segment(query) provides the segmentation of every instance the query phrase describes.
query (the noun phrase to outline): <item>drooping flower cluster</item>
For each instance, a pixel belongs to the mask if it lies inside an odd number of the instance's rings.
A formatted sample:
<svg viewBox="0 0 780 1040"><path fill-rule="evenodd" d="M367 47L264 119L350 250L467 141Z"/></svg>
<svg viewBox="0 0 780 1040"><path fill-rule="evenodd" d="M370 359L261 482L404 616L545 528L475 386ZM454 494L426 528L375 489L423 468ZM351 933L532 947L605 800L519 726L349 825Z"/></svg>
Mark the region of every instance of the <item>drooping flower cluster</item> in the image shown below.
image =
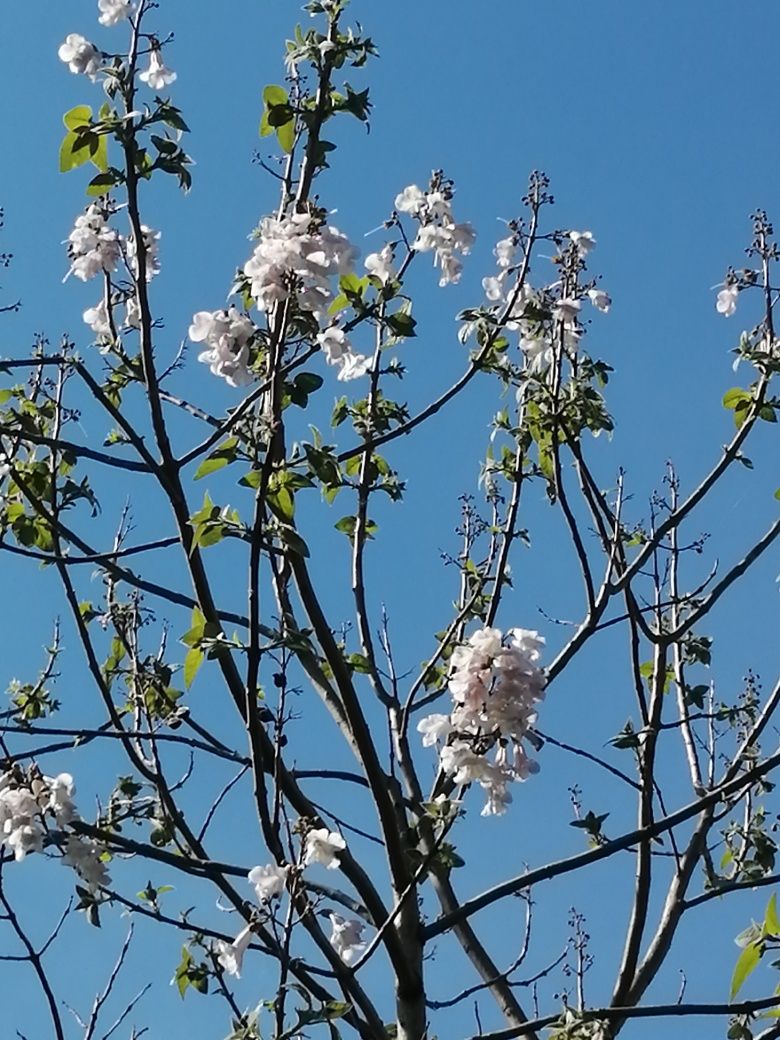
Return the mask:
<svg viewBox="0 0 780 1040"><path fill-rule="evenodd" d="M251 382L252 375L248 365L250 358L249 344L255 332L255 327L249 318L241 313L233 306L228 309L211 312L203 311L195 314L189 329L189 337L193 342L202 343L208 348L198 355L198 361L209 364L212 373L225 379L228 385L235 387L244 386Z"/></svg>
<svg viewBox="0 0 780 1040"><path fill-rule="evenodd" d="M462 263L455 254L468 255L476 238L476 232L470 223L455 223L452 211L453 184L444 179L440 173L435 173L428 191L424 192L415 184L407 186L395 199L395 209L400 213L407 213L420 222L420 228L411 247L420 252L434 251L434 265L440 268L439 286L444 286L458 282L462 272Z"/></svg>
<svg viewBox="0 0 780 1040"><path fill-rule="evenodd" d="M341 231L308 212L285 215L281 219L266 216L260 224L257 243L243 270L249 282L251 295L260 309L269 314L278 303L293 297L300 310L310 312L319 322L333 299L332 283L334 276L351 273L358 252Z"/></svg>
<svg viewBox="0 0 780 1040"><path fill-rule="evenodd" d="M281 218L267 217L260 223L256 247L242 270L252 297L260 311L270 314L276 306L289 300L319 323L327 322L327 310L334 297L333 282L338 276L352 272L357 252L343 233L324 222L323 214L304 213L290 214ZM213 373L222 376L233 386L246 385L250 380L248 343L255 327L233 307L229 311L201 312L195 315L190 330L190 338L196 342L205 342L211 349L199 355L199 360L209 364ZM339 368L339 380L350 380L363 375L370 366L370 359L355 352L343 329L336 324L329 324L314 336L328 363Z"/></svg>
<svg viewBox="0 0 780 1040"><path fill-rule="evenodd" d="M117 230L110 226L107 213L100 205L93 203L87 207L86 211L77 217L74 226L66 242L71 265L66 278L72 274L84 282L103 272L109 273L115 270L122 256L123 239Z"/></svg>
<svg viewBox="0 0 780 1040"><path fill-rule="evenodd" d="M483 788L487 799L481 815L502 814L512 799L508 786L511 781L524 780L539 768L526 754L523 742L537 717L536 705L544 697L545 677L538 663L544 642L537 632L515 628L508 631L505 640L499 629L485 628L473 634L466 645L456 648L452 656L452 668L448 685L455 706L449 715L433 714L417 723L426 747L441 743L440 766L458 786L477 782Z"/></svg>
<svg viewBox="0 0 780 1040"><path fill-rule="evenodd" d="M29 853L42 851L48 830L47 818L51 819L58 830L62 831L79 819L74 802L75 786L71 774L63 773L53 777L44 776L33 766L26 775L16 768L0 775L0 846L5 845L14 855L15 861L22 861ZM109 882L109 876L102 858L104 851L97 842L69 830L64 840L62 863L71 866L92 891Z"/></svg>

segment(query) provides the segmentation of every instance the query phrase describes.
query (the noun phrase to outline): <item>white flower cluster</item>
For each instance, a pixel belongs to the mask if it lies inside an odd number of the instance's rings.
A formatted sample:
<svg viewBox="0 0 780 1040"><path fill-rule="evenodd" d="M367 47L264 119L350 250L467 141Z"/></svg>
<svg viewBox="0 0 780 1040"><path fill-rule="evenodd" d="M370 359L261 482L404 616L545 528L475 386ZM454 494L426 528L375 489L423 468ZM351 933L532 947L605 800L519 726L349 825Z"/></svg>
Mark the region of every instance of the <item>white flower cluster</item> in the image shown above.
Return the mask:
<svg viewBox="0 0 780 1040"><path fill-rule="evenodd" d="M338 380L345 381L357 378L365 374L370 369L372 361L370 357L354 352L350 342L343 330L336 325L332 325L319 333L316 338L317 342L321 347L328 364L339 366Z"/></svg>
<svg viewBox="0 0 780 1040"><path fill-rule="evenodd" d="M331 832L326 828L310 829L306 835L303 852L303 866L319 863L331 870L339 866L339 853L346 849L346 842L338 832ZM254 889L257 902L262 906L279 897L284 893L290 871L290 865L280 866L269 864L263 866L257 865L248 872L247 879ZM350 963L366 948L361 938L364 925L358 921L346 919L337 914L330 913L330 918L333 930L330 942L345 962ZM226 973L240 978L244 955L252 941L253 929L251 924L243 928L231 943L218 939L214 949L220 964Z"/></svg>
<svg viewBox="0 0 780 1040"><path fill-rule="evenodd" d="M260 310L270 314L278 304L293 298L298 308L322 322L334 297L332 280L340 275L351 273L358 253L343 233L308 213L296 213L281 218L267 217L260 223L257 245L243 269L252 297ZM205 342L210 349L199 355L199 360L209 364L213 374L224 377L231 386L245 386L252 378L248 366L248 343L255 330L250 321L232 307L228 311L200 312L194 316L189 335L194 342ZM323 328L315 337L328 363L339 367L339 380L350 380L365 374L371 363L370 359L355 352L343 329L334 324Z"/></svg>
<svg viewBox="0 0 780 1040"><path fill-rule="evenodd" d="M269 314L278 303L294 297L299 308L310 313L319 321L333 299L332 278L352 272L357 252L345 235L336 228L323 223L304 212L286 215L280 219L266 216L260 224L257 244L251 257L244 266L244 273L249 281L251 294L260 309Z"/></svg>
<svg viewBox="0 0 780 1040"><path fill-rule="evenodd" d="M441 272L439 283L441 287L460 281L463 265L454 253L468 254L476 238L476 232L470 223L455 223L452 212L452 191L445 187L434 187L425 193L415 184L406 187L395 199L395 209L402 213L408 213L420 222L420 228L411 247L420 252L434 251L434 265L439 267Z"/></svg>
<svg viewBox="0 0 780 1040"><path fill-rule="evenodd" d="M0 843L13 852L16 861L22 861L29 853L42 851L47 830L46 817L50 816L60 830L79 819L73 798L75 787L72 775L65 773L49 778L32 769L27 777L13 770L0 775ZM92 891L110 880L102 858L103 850L97 842L70 831L65 840L62 864L72 867Z"/></svg>
<svg viewBox="0 0 780 1040"><path fill-rule="evenodd" d="M481 815L502 814L512 799L508 782L523 780L539 769L523 748L523 741L537 717L536 704L544 697L545 677L538 663L544 640L537 632L515 628L507 632L508 646L497 628L484 628L471 636L467 644L456 648L452 656L449 690L455 705L450 715L434 714L420 720L416 729L423 734L423 744L430 747L441 741L440 766L459 786L477 782L485 791L487 800ZM487 753L493 749L495 753L491 762Z"/></svg>
<svg viewBox="0 0 780 1040"><path fill-rule="evenodd" d="M105 297L96 306L89 308L83 312L83 320L95 334L98 340L100 353L106 353L110 348L114 339L107 301ZM121 327L139 329L141 324L140 306L134 293L122 299L125 309L125 317ZM113 320L117 321L116 302L113 306Z"/></svg>
<svg viewBox="0 0 780 1040"><path fill-rule="evenodd" d="M552 329L546 329L538 315L543 308L541 296L526 283L519 289L512 279L517 249L516 238L512 234L496 243L494 251L499 272L483 279L482 285L489 303L510 307L504 327L508 330L519 332L520 347L524 354L530 371L537 372L551 365L554 354L552 335L561 329L566 346L575 347L582 330L579 321L582 304L580 298L562 297L553 304L553 316L555 323ZM596 245L592 232L569 231L568 236L583 258ZM612 300L604 290L593 287L586 294L595 309L608 314Z"/></svg>
<svg viewBox="0 0 780 1040"><path fill-rule="evenodd" d="M82 35L77 33L70 33L58 49L58 55L73 74L86 75L94 82L102 67L104 55L95 45ZM139 79L153 90L159 91L176 80L177 74L163 63L159 46L153 45L149 53L149 68L139 73ZM133 13L135 5L132 0L98 0L99 23L107 27L113 26L125 20Z"/></svg>
<svg viewBox="0 0 780 1040"><path fill-rule="evenodd" d="M110 226L106 212L97 204L93 203L87 207L86 211L77 217L72 230L66 241L68 253L72 264L65 279L72 274L84 282L103 272L109 273L115 270L122 256L123 239L119 232Z"/></svg>
<svg viewBox="0 0 780 1040"><path fill-rule="evenodd" d="M252 376L248 363L250 358L249 343L255 332L255 327L249 318L242 314L234 307L212 312L202 311L195 314L189 329L189 337L193 342L202 343L208 348L198 355L198 361L209 364L212 373L225 379L228 385L235 387L244 386L251 382Z"/></svg>

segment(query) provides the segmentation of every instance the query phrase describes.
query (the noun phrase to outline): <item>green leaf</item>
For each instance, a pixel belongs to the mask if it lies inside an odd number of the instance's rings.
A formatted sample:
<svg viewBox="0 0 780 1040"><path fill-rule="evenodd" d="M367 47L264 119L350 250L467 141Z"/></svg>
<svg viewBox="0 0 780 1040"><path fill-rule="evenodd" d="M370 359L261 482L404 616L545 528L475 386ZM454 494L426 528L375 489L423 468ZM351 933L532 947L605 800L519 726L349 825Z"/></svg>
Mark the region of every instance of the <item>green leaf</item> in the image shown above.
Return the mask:
<svg viewBox="0 0 780 1040"><path fill-rule="evenodd" d="M85 126L90 126L92 119L92 110L90 106L80 105L63 114L63 122L67 130L74 131Z"/></svg>
<svg viewBox="0 0 780 1040"><path fill-rule="evenodd" d="M294 381L295 385L301 389L304 393L309 394L317 390L322 386L324 381L322 377L314 373L303 372L297 375Z"/></svg>
<svg viewBox="0 0 780 1040"><path fill-rule="evenodd" d="M287 104L289 100L287 92L284 88L278 85L268 85L263 89L262 98L266 107Z"/></svg>
<svg viewBox="0 0 780 1040"><path fill-rule="evenodd" d="M262 480L262 471L258 469L254 469L249 471L239 480L239 484L256 490L256 489L260 487Z"/></svg>
<svg viewBox="0 0 780 1040"><path fill-rule="evenodd" d="M335 529L340 532L347 535L351 539L354 535L354 530L356 525L357 519L355 516L349 515L351 516L344 516L334 524Z"/></svg>
<svg viewBox="0 0 780 1040"><path fill-rule="evenodd" d="M276 134L280 147L284 153L289 155L292 151L294 146L296 133L294 117L285 123L277 127Z"/></svg>
<svg viewBox="0 0 780 1040"><path fill-rule="evenodd" d="M294 111L285 100L284 104L270 106L268 110L268 124L272 127L277 130L294 121Z"/></svg>
<svg viewBox="0 0 780 1040"><path fill-rule="evenodd" d="M60 149L59 162L59 171L65 173L89 161L90 157L89 150L83 144L83 138L73 132L69 132L64 138Z"/></svg>
<svg viewBox="0 0 780 1040"><path fill-rule="evenodd" d="M91 161L102 173L108 169L107 146L107 136L81 130L77 132L71 130L65 137L60 148L59 167L61 172L67 172Z"/></svg>
<svg viewBox="0 0 780 1040"><path fill-rule="evenodd" d="M737 427L741 426L747 417L747 413L754 400L752 394L748 391L742 388L732 388L723 395L723 406L728 409L734 411L734 420Z"/></svg>
<svg viewBox="0 0 780 1040"><path fill-rule="evenodd" d="M416 322L409 314L402 312L398 312L387 316L386 322L394 337L397 338L407 338L416 336L415 330Z"/></svg>
<svg viewBox="0 0 780 1040"><path fill-rule="evenodd" d="M193 961L188 949L185 945L182 949L182 958L180 963L177 967L173 978L181 998L183 999L190 982L188 973Z"/></svg>
<svg viewBox="0 0 780 1040"><path fill-rule="evenodd" d="M346 659L352 670L364 674L371 674L371 664L369 660L365 655L358 653L351 653Z"/></svg>
<svg viewBox="0 0 780 1040"><path fill-rule="evenodd" d="M778 917L776 897L774 892L770 898L765 912L764 923L764 930L767 935L776 936L780 936L780 917Z"/></svg>
<svg viewBox="0 0 780 1040"><path fill-rule="evenodd" d="M220 445L200 464L193 477L194 480L199 480L211 473L220 469L235 461L238 442L237 438L229 438Z"/></svg>
<svg viewBox="0 0 780 1040"><path fill-rule="evenodd" d="M285 521L291 521L294 516L295 507L294 498L289 487L290 482L284 478L288 475L281 473L273 473L269 479L266 497L268 504L277 517Z"/></svg>
<svg viewBox="0 0 780 1040"><path fill-rule="evenodd" d="M193 477L194 480L199 480L208 475L228 465L228 459L223 456L210 456L203 461L196 471Z"/></svg>
<svg viewBox="0 0 780 1040"><path fill-rule="evenodd" d="M749 976L755 969L760 961L762 953L762 945L759 941L748 944L742 951L737 961L732 978L729 999L733 1000L740 990Z"/></svg>
<svg viewBox="0 0 780 1040"><path fill-rule="evenodd" d="M352 303L361 298L370 285L370 281L369 276L360 277L353 273L350 273L339 277L339 290L348 297Z"/></svg>
<svg viewBox="0 0 780 1040"><path fill-rule="evenodd" d="M87 196L99 196L104 194L121 182L121 176L118 171L109 170L109 171L97 174L89 183L86 190Z"/></svg>
<svg viewBox="0 0 780 1040"><path fill-rule="evenodd" d="M188 690L193 682L203 662L205 656L203 652L195 647L193 647L186 653L183 672L185 686Z"/></svg>
<svg viewBox="0 0 780 1040"><path fill-rule="evenodd" d="M304 558L308 558L310 555L306 541L292 528L286 525L279 528L279 534L281 539L284 543L291 551Z"/></svg>

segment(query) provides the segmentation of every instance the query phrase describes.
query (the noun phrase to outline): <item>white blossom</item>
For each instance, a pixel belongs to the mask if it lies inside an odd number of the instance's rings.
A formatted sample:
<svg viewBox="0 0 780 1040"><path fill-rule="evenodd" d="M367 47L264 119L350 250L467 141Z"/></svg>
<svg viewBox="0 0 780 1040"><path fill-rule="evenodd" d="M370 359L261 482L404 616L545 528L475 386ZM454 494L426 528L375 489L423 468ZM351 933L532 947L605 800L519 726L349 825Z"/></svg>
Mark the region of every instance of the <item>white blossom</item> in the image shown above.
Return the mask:
<svg viewBox="0 0 780 1040"><path fill-rule="evenodd" d="M175 81L177 77L176 73L164 65L159 49L155 46L150 53L150 63L148 69L139 73L139 79L150 87L150 89L158 91L163 89Z"/></svg>
<svg viewBox="0 0 780 1040"><path fill-rule="evenodd" d="M372 364L372 358L363 354L350 353L344 359L337 376L338 381L348 381L361 377L370 371Z"/></svg>
<svg viewBox="0 0 780 1040"><path fill-rule="evenodd" d="M98 0L98 6L100 13L98 20L102 25L109 27L114 25L127 18L132 11L133 7L132 0Z"/></svg>
<svg viewBox="0 0 780 1040"><path fill-rule="evenodd" d="M77 33L70 33L58 49L58 57L68 66L70 71L75 74L83 74L89 76L94 82L101 65L102 54L89 40Z"/></svg>
<svg viewBox="0 0 780 1040"><path fill-rule="evenodd" d="M0 843L12 851L17 862L23 860L28 853L42 851L46 832L45 817L50 815L59 830L67 829L79 818L74 801L75 787L73 776L63 772L54 777L42 776L33 766L25 777L13 772L0 774ZM93 889L110 881L102 857L105 849L97 842L71 832L65 835L63 863L74 868L82 879Z"/></svg>
<svg viewBox="0 0 780 1040"><path fill-rule="evenodd" d="M488 627L474 632L466 644L456 647L452 655L448 688L453 700L451 715L434 715L422 720L417 727L427 747L444 741L439 754L441 768L459 786L478 783L487 795L482 815L502 814L512 799L508 785L512 781L524 780L536 770L536 765L527 755L522 743L536 719L536 705L544 696L545 679L539 665L544 640L534 631L517 628L510 629L504 637L499 629Z"/></svg>
<svg viewBox="0 0 780 1040"><path fill-rule="evenodd" d="M83 320L98 337L107 337L111 335L111 326L107 304L104 298L94 307L88 309L83 312Z"/></svg>
<svg viewBox="0 0 780 1040"><path fill-rule="evenodd" d="M160 272L160 266L158 252L161 232L142 224L141 229L145 251L145 275L147 283ZM134 235L130 235L127 242L127 255L129 265L134 274L138 274L137 263L137 252Z"/></svg>
<svg viewBox="0 0 780 1040"><path fill-rule="evenodd" d="M361 920L346 918L336 913L330 913L329 918L332 925L332 933L330 939L330 943L344 962L350 964L357 960L366 949L367 943L361 938L366 925Z"/></svg>
<svg viewBox="0 0 780 1040"><path fill-rule="evenodd" d="M411 248L419 252L434 252L434 265L440 269L439 286L458 283L462 272L462 264L454 253L469 254L477 234L470 223L456 223L453 218L451 201L452 193L448 181L442 185L437 179L428 192L423 192L415 185L410 185L395 198L396 211L408 213L420 222L420 227Z"/></svg>
<svg viewBox="0 0 780 1040"><path fill-rule="evenodd" d="M608 313L612 303L611 297L605 291L594 288L588 289L588 296L592 304L595 308L603 313Z"/></svg>
<svg viewBox="0 0 780 1040"><path fill-rule="evenodd" d="M339 366L340 371L337 378L342 381L357 378L365 374L371 368L371 358L355 353L344 331L335 324L317 334L316 340L322 349L328 364Z"/></svg>
<svg viewBox="0 0 780 1040"><path fill-rule="evenodd" d="M339 858L338 853L346 849L346 843L343 837L337 832L331 832L324 828L310 830L306 836L306 843L303 864L307 866L313 863L320 863L328 869L336 869L339 865Z"/></svg>
<svg viewBox="0 0 780 1040"><path fill-rule="evenodd" d="M220 940L215 944L219 963L229 975L240 978L244 954L251 943L253 935L252 927L248 925L242 930L230 944Z"/></svg>
<svg viewBox="0 0 780 1040"><path fill-rule="evenodd" d="M132 328L139 329L141 325L141 316L140 305L135 294L131 295L125 302L126 311L125 326Z"/></svg>
<svg viewBox="0 0 780 1040"><path fill-rule="evenodd" d="M286 879L289 872L289 866L280 867L272 864L264 866L256 866L248 873L248 880L255 890L256 898L259 903L265 903L284 892Z"/></svg>
<svg viewBox="0 0 780 1040"><path fill-rule="evenodd" d="M514 238L511 236L497 242L494 251L497 261L498 267L505 268L511 266L515 254L516 248Z"/></svg>
<svg viewBox="0 0 780 1040"><path fill-rule="evenodd" d="M62 773L53 778L45 778L49 791L49 796L47 807L54 815L58 825L63 826L71 822L77 815L73 798L75 791L75 784L72 776L67 773Z"/></svg>
<svg viewBox="0 0 780 1040"><path fill-rule="evenodd" d="M568 233L570 239L577 249L581 256L585 256L596 246L596 241L591 231L578 231L572 230Z"/></svg>
<svg viewBox="0 0 780 1040"><path fill-rule="evenodd" d="M198 355L198 361L209 364L212 373L225 379L228 385L235 387L247 385L253 378L248 366L249 356L249 342L256 331L250 319L239 312L234 306L226 310L210 312L203 311L195 314L189 330L189 338L194 342L201 342L209 348Z"/></svg>
<svg viewBox="0 0 780 1040"><path fill-rule="evenodd" d="M550 366L554 359L554 350L551 342L543 336L538 336L529 338L521 338L519 346L524 355L528 371L532 373L538 373Z"/></svg>
<svg viewBox="0 0 780 1040"><path fill-rule="evenodd" d="M735 313L738 294L739 290L737 284L733 283L724 287L718 294L716 304L716 311L726 317L730 317Z"/></svg>
<svg viewBox="0 0 780 1040"><path fill-rule="evenodd" d="M23 860L28 853L42 850L44 831L41 807L32 792L27 787L18 787L4 786L0 792L0 844L6 845L17 861Z"/></svg>
<svg viewBox="0 0 780 1040"><path fill-rule="evenodd" d="M493 302L503 301L504 297L504 285L501 277L490 276L482 279L482 286L488 301Z"/></svg>
<svg viewBox="0 0 780 1040"><path fill-rule="evenodd" d="M440 714L437 713L426 716L419 721L416 728L423 736L422 740L423 746L433 746L440 741L445 741L452 731L452 724L448 715Z"/></svg>
<svg viewBox="0 0 780 1040"><path fill-rule="evenodd" d="M573 298L563 297L555 302L553 309L554 314L565 323L568 324L575 322L581 309L581 302Z"/></svg>
<svg viewBox="0 0 780 1040"><path fill-rule="evenodd" d="M357 252L344 234L334 227L316 222L309 213L295 213L282 218L266 217L260 224L257 243L252 256L244 266L244 273L250 283L250 292L258 307L269 314L278 303L293 296L301 310L308 311L318 320L324 315L333 298L332 282L334 277L352 272Z"/></svg>
<svg viewBox="0 0 780 1040"><path fill-rule="evenodd" d="M84 282L102 272L112 272L116 267L122 255L122 239L118 232L109 225L106 215L97 204L91 204L84 213L79 215L67 240L68 252L72 262L66 278L71 274Z"/></svg>
<svg viewBox="0 0 780 1040"><path fill-rule="evenodd" d="M394 249L393 244L386 244L380 252L369 254L364 261L364 265L367 271L372 275L376 277L384 284L397 277L393 267Z"/></svg>
<svg viewBox="0 0 780 1040"><path fill-rule="evenodd" d="M408 213L414 216L420 211L424 204L426 196L417 185L413 184L406 187L401 193L397 195L394 203L396 211Z"/></svg>
<svg viewBox="0 0 780 1040"><path fill-rule="evenodd" d="M98 887L107 885L110 881L106 865L102 860L103 848L95 841L76 834L70 834L66 840L64 854L62 860L63 864L72 867L78 875L87 885L91 891L96 891Z"/></svg>

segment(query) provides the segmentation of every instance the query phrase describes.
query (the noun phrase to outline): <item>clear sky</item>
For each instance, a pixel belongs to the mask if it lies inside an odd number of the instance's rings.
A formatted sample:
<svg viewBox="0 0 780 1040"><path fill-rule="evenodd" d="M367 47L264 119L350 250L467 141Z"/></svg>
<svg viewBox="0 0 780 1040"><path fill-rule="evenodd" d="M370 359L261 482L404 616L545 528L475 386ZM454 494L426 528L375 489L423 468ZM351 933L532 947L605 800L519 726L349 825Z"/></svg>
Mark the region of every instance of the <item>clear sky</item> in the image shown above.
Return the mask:
<svg viewBox="0 0 780 1040"><path fill-rule="evenodd" d="M381 240L362 237L385 219L399 190L440 167L456 181L455 217L472 222L480 235L460 285L440 291L424 260L413 277L420 336L409 350L408 400L419 405L445 387L465 362L454 318L460 308L482 302L481 278L494 270L491 249L519 205L531 168L548 172L557 203L548 219L560 227L591 228L599 242L591 263L615 301L609 317L594 319L589 348L616 368L608 398L619 432L591 446L600 477L608 487L624 464L637 520L672 457L686 487L693 485L731 434L730 419L719 404L724 390L749 378L730 367L739 332L761 318L753 300L728 321L715 313L715 290L729 265L741 266L755 207L780 215L777 69L771 45L780 37L780 8L771 0L739 5L713 0L658 5L620 0L493 1L353 0L351 12L374 37L382 58L347 76L355 86L370 85L374 108L369 136L358 123L336 125L338 150L318 189L335 222L369 253ZM276 184L251 158L269 147L257 137L262 87L282 80L283 41L303 14L294 0L162 1L154 24L176 32L165 59L179 74L169 93L192 129L185 146L195 160L193 191L185 198L171 185L151 191L143 218L162 231L162 274L154 285L154 303L165 325L157 341L173 352L195 311L222 307L235 267L249 256L248 233L276 203ZM90 350L81 312L95 303L96 287L62 280L68 267L62 243L83 203L83 172L61 175L56 165L64 111L79 103L100 104L100 89L68 73L56 50L68 32L81 32L109 51L124 31L98 27L93 0L50 0L42 4L6 3L0 15L0 92L4 142L0 197L6 218L0 246L16 255L2 279L5 303L21 297L21 312L0 319L0 356L22 356L38 331L55 343L65 331ZM430 653L430 634L444 625L454 586L438 555L452 548L459 493L473 492L490 417L501 405L490 389L475 388L456 414L437 418L419 444L399 444L393 457L410 481L406 505L381 517L384 536L370 562L378 587L374 599L388 602L407 666ZM503 855L535 864L580 848L577 831L544 841L550 819L568 820L567 786L579 781L598 809L601 780L547 749L545 788L523 787L507 819L468 824L482 863L462 894L477 892L495 875ZM731 697L748 666L774 681L771 645L777 621L778 552L714 620L716 676ZM544 629L545 617L576 618L580 593L540 490L528 509L534 542L501 623ZM752 456L756 469L737 472L695 531L713 533L701 569L739 555L775 511L770 491L779 484L776 448L763 430ZM607 641L552 693L542 723L565 739L577 738L584 718L596 747L623 725L613 706L626 677L610 654L626 651ZM7 571L1 683L35 670L60 603L54 577L2 558ZM614 910L625 911L609 871L596 871L543 904L550 952L561 946L569 900L582 900L594 938L605 946L593 974L595 992L613 969ZM725 999L735 950L730 939L760 911L743 901L725 913L705 975L691 971L689 999ZM79 920L68 934L79 954L60 949L57 979L109 962L125 923L109 921L98 938ZM338 613L346 562L327 513L307 535L323 579L333 580L332 605ZM216 412L236 396L213 379L190 351L181 386ZM187 1034L198 1040L221 1036L221 1007L187 996ZM68 876L48 863L29 863L29 883L52 907L66 900ZM165 991L149 1040L162 1040L180 1021L173 991ZM0 965L24 1002L37 999L28 969ZM110 527L125 489L105 488L103 523ZM675 999L682 961L672 965L657 1000ZM147 961L162 980L171 975L171 948ZM140 527L154 529L153 505L136 498ZM502 920L486 915L495 943L505 945ZM716 1035L707 1022L685 1026L692 1038ZM693 957L700 935L693 928L683 947ZM451 1036L466 1035L472 1024L453 1019ZM565 636L549 624L545 633L554 648ZM452 976L467 980L457 951ZM632 809L619 802L620 818L629 825Z"/></svg>

